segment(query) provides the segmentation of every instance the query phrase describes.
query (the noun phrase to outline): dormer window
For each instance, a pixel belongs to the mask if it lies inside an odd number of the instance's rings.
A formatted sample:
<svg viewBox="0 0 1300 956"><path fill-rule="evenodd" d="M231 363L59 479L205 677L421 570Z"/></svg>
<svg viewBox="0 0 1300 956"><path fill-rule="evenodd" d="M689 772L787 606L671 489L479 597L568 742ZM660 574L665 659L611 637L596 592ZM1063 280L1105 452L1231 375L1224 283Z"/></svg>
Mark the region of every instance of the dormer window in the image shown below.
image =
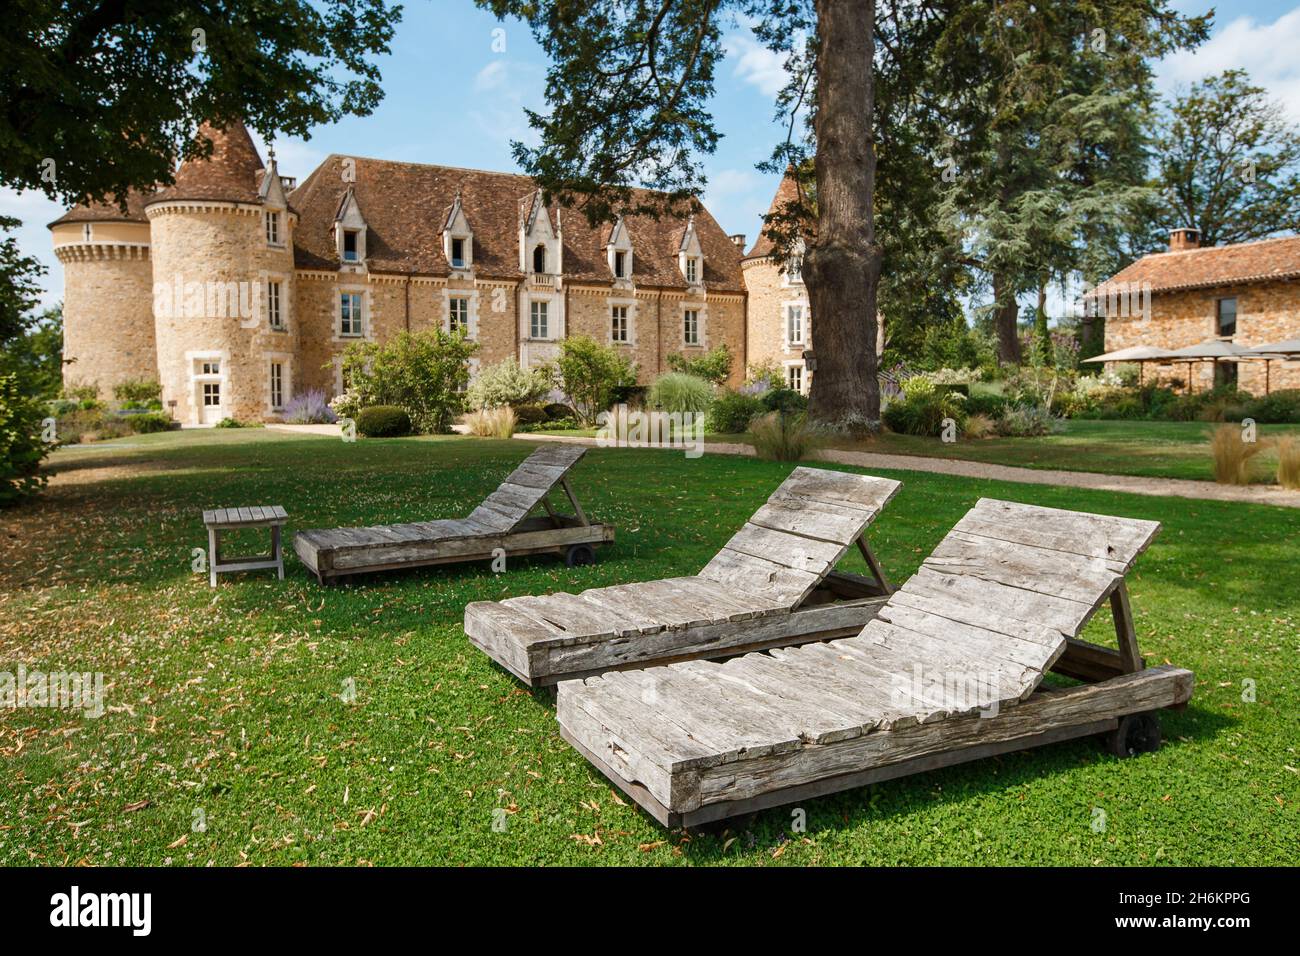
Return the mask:
<svg viewBox="0 0 1300 956"><path fill-rule="evenodd" d="M364 272L367 255L367 223L362 213L353 190L349 188L342 199L334 221L334 237L337 255L343 271L352 272Z"/></svg>
<svg viewBox="0 0 1300 956"><path fill-rule="evenodd" d="M787 272L790 283L802 283L802 269L803 255L795 255L790 258Z"/></svg>
<svg viewBox="0 0 1300 956"><path fill-rule="evenodd" d="M533 272L540 274L546 273L546 250L544 245L537 245L533 251Z"/></svg>
<svg viewBox="0 0 1300 956"><path fill-rule="evenodd" d="M687 282L693 285L698 282L699 260L693 257L690 257L685 260L685 275Z"/></svg>
<svg viewBox="0 0 1300 956"><path fill-rule="evenodd" d="M688 221L682 235L677 252L679 269L689 287L696 287L703 286L703 251L696 230L694 215Z"/></svg>
<svg viewBox="0 0 1300 956"><path fill-rule="evenodd" d="M627 278L626 264L627 253L623 251L616 251L614 255L614 274L616 278Z"/></svg>
<svg viewBox="0 0 1300 956"><path fill-rule="evenodd" d="M465 239L454 236L451 240L451 256L450 260L453 268L462 269L466 267L465 250Z"/></svg>
<svg viewBox="0 0 1300 956"><path fill-rule="evenodd" d="M459 191L443 222L441 236L443 254L449 266L453 271L466 272L473 269L473 233L463 206Z"/></svg>
<svg viewBox="0 0 1300 956"><path fill-rule="evenodd" d="M278 246L282 245L280 212L269 210L265 212L265 219L266 239L268 244L272 246Z"/></svg>
<svg viewBox="0 0 1300 956"><path fill-rule="evenodd" d="M347 262L355 262L359 260L359 230L344 230L343 237L343 260Z"/></svg>

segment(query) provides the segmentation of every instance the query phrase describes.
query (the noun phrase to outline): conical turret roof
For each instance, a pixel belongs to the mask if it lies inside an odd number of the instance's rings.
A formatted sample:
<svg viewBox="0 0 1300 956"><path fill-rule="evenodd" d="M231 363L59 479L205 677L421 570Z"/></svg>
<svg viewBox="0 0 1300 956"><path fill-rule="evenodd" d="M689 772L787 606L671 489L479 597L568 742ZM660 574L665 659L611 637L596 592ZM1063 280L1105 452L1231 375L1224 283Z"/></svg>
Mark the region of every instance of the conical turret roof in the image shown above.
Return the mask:
<svg viewBox="0 0 1300 956"><path fill-rule="evenodd" d="M149 198L148 203L176 200L192 200L260 203L259 187L261 183L263 163L244 124L236 120L221 128L205 122L200 128L198 136L212 141L213 147L209 158L185 161L177 171L174 184L164 188Z"/></svg>

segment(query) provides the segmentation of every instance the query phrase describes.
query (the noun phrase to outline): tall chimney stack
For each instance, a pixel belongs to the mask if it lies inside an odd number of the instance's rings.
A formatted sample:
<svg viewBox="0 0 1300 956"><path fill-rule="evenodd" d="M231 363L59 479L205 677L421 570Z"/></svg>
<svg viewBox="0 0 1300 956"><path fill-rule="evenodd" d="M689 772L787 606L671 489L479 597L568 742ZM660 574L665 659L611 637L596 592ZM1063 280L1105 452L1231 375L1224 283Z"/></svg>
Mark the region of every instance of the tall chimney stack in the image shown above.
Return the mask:
<svg viewBox="0 0 1300 956"><path fill-rule="evenodd" d="M1169 243L1169 252L1175 252L1196 249L1200 247L1200 235L1199 230L1192 228L1179 228L1171 231Z"/></svg>

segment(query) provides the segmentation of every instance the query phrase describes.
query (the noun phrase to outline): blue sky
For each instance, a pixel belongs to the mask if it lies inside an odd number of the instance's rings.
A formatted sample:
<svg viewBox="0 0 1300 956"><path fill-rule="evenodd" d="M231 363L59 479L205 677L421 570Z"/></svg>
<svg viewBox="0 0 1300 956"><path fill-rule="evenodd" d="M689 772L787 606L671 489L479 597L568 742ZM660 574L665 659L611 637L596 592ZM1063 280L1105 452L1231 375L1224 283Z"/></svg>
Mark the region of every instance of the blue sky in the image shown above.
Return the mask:
<svg viewBox="0 0 1300 956"><path fill-rule="evenodd" d="M374 114L316 129L310 141L286 140L275 144L282 173L304 178L326 154L338 153L496 170L515 170L509 141L529 138L523 107L541 108L546 59L523 25L509 20L503 24L465 0L406 0L405 16L397 28L391 55L380 61L386 96ZM716 153L706 160L706 205L728 233L745 233L752 242L776 187L776 178L754 169L784 134L772 121L773 96L782 83L781 63L756 43L742 24L734 23L726 30L727 57L718 69L713 112L723 137ZM1284 102L1297 123L1300 117L1300 4L1275 0L1252 0L1219 6L1213 37L1197 51L1175 55L1159 65L1159 83L1163 92L1230 67L1243 67ZM51 253L47 223L61 215L62 208L37 194L0 191L0 213L25 220L18 238L25 252L46 262L44 305L61 298L62 271ZM1193 1L1174 4L1185 12L1204 13L1211 4ZM494 31L504 29L504 52L494 51Z"/></svg>

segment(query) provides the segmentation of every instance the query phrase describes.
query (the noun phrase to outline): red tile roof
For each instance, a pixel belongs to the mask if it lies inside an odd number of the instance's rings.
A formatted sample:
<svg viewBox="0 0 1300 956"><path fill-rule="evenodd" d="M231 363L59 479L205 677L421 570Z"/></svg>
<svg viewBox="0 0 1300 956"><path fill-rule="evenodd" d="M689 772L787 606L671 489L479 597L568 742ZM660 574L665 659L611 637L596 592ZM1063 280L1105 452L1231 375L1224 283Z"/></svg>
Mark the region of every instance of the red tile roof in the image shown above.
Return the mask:
<svg viewBox="0 0 1300 956"><path fill-rule="evenodd" d="M226 201L260 204L259 192L263 163L244 125L235 121L222 130L205 123L200 127L199 136L212 140L212 151L210 157L182 163L176 173L174 184L164 188L149 198L146 204L170 200Z"/></svg>
<svg viewBox="0 0 1300 956"><path fill-rule="evenodd" d="M294 244L298 268L336 270L339 266L332 230L341 199L350 185L367 225L366 248L368 269L382 273L446 275L451 271L442 251L441 231L458 192L474 238L473 259L476 276L496 278L520 278L518 235L520 223L537 188L533 180L523 175L364 158L330 155L289 197L300 216ZM677 255L686 220L680 217L627 216L624 221L633 243L633 278L638 285L686 289L686 283L677 265ZM581 213L552 206L548 210L552 224L558 221L563 231L563 273L567 280L609 282L611 277L605 253L611 225L589 226ZM694 217L704 256L704 280L709 290L743 292L739 251L709 213L701 208ZM356 164L348 171L353 181L344 181L345 161ZM643 192L632 201L647 198Z"/></svg>
<svg viewBox="0 0 1300 956"><path fill-rule="evenodd" d="M49 223L48 227L69 223L94 222L137 222L144 223L148 221L144 213L144 207L150 194L131 189L127 195L127 208L124 213L116 202L105 202L85 203L74 206L53 222Z"/></svg>
<svg viewBox="0 0 1300 956"><path fill-rule="evenodd" d="M1149 283L1152 291L1172 291L1259 282L1300 277L1300 235L1282 238L1147 255L1128 266L1099 287L1100 292L1109 284L1134 283L1140 286Z"/></svg>
<svg viewBox="0 0 1300 956"><path fill-rule="evenodd" d="M793 176L792 171L788 169L782 179L774 196L767 215L770 217L778 214L788 205L795 205L798 200L798 187ZM774 251L775 243L767 234L767 229L762 228L753 245L744 258L750 258L770 255Z"/></svg>

